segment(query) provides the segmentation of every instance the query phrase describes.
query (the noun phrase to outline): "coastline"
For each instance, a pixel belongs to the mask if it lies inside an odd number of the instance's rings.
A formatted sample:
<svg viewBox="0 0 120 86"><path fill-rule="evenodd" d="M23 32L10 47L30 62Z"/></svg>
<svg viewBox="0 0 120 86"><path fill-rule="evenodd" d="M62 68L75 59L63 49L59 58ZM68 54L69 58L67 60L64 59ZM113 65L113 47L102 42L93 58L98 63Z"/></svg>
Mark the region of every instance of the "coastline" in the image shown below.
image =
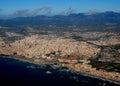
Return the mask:
<svg viewBox="0 0 120 86"><path fill-rule="evenodd" d="M89 74L87 73L80 72L81 75L86 76L93 78L99 79L104 81L108 81L108 82L120 85L120 82L118 81L113 80L111 79L107 79L103 77L98 76Z"/></svg>
<svg viewBox="0 0 120 86"><path fill-rule="evenodd" d="M85 72L79 71L77 71L69 69L69 71L76 73L80 75L89 77L98 79L104 81L105 81L119 85L120 85L120 82L112 79L109 79L95 75L90 74ZM4 58L5 56L5 58L9 58L21 61L31 63L39 66L50 65L49 63L45 64L35 63L37 62L32 61L28 60L30 59L18 58L14 56L6 55L0 55L0 56ZM50 67L55 68L53 66ZM19 55L19 57L20 57L20 56ZM62 66L61 65L61 67L62 67Z"/></svg>

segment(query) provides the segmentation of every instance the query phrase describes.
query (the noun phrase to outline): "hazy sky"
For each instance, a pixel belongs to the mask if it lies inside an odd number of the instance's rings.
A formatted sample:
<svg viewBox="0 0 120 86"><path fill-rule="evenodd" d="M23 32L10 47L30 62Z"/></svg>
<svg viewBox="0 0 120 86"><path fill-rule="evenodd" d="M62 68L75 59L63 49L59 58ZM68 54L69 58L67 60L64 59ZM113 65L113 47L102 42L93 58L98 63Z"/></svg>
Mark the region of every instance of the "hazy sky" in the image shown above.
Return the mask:
<svg viewBox="0 0 120 86"><path fill-rule="evenodd" d="M120 0L0 0L0 15L14 15L29 16L27 15L31 16L39 14L53 15L54 14L65 14L74 13L93 11L100 11L98 12L105 11L115 11L120 12Z"/></svg>

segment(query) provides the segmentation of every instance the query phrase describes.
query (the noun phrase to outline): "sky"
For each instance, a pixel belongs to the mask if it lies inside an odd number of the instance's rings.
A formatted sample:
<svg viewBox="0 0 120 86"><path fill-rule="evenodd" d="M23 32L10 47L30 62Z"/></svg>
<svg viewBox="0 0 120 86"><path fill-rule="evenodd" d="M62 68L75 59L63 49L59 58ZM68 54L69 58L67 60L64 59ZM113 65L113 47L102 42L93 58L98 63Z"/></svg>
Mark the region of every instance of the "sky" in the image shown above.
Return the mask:
<svg viewBox="0 0 120 86"><path fill-rule="evenodd" d="M12 16L27 16L44 15L55 15L57 14L64 15L72 13L79 13L90 12L94 12L98 11L96 12L112 11L120 12L120 0L0 0L0 16L4 16L3 17L7 15Z"/></svg>

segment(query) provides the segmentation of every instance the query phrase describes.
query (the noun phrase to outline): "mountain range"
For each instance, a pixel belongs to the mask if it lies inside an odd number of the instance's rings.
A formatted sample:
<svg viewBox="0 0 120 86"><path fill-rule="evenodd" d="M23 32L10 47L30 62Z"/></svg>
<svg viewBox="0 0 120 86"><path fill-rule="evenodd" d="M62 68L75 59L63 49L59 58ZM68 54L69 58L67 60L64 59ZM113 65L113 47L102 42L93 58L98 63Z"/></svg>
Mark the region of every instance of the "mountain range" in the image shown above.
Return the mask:
<svg viewBox="0 0 120 86"><path fill-rule="evenodd" d="M114 26L118 25L116 26L120 25L120 13L111 11L107 11L105 12L90 14L80 13L76 13L67 15L61 15L47 16L41 15L29 17L18 17L10 19L0 19L0 26L8 26L23 25L49 25L64 26L74 25L77 26L96 26L111 25L113 26L116 25Z"/></svg>

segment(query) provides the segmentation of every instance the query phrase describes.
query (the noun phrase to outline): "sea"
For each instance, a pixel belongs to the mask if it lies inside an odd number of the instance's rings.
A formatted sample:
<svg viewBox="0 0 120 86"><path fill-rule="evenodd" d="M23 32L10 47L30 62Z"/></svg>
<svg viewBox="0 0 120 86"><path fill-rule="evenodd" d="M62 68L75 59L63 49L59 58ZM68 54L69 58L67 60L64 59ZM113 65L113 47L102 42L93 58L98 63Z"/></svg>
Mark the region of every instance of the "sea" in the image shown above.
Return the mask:
<svg viewBox="0 0 120 86"><path fill-rule="evenodd" d="M18 86L18 85L22 86L26 85L27 86L120 86L120 84L113 81L111 81L94 77L86 75L87 74L81 73L77 73L73 71L71 71L65 67L63 67L55 69L53 68L49 65L38 65L33 63L20 60L12 58L13 57L5 56L0 56L0 86L7 86L5 85L14 86L12 85Z"/></svg>

